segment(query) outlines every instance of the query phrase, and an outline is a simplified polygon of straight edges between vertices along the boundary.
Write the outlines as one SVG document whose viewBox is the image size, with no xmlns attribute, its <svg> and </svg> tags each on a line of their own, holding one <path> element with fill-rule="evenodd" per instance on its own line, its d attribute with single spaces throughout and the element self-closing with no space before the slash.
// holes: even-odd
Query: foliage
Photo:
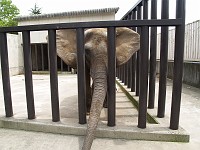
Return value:
<svg viewBox="0 0 200 150">
<path fill-rule="evenodd" d="M 12 1 L 10 0 L 1 0 L 0 3 L 0 26 L 8 27 L 9 26 L 15 26 L 17 25 L 17 21 L 13 19 L 20 13 L 18 12 L 20 12 L 18 8 L 13 4 L 12 5 Z"/>
<path fill-rule="evenodd" d="M 38 7 L 36 3 L 35 4 L 33 9 L 32 7 L 29 11 L 31 12 L 31 15 L 37 15 L 41 14 L 41 8 Z"/>
</svg>

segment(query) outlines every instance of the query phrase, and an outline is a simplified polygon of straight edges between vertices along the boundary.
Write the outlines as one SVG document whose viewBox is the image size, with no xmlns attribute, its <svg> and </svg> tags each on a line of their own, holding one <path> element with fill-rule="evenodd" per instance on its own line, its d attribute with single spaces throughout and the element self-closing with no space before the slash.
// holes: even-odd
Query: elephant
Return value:
<svg viewBox="0 0 200 150">
<path fill-rule="evenodd" d="M 95 131 L 97 127 L 100 116 L 101 111 L 103 108 L 103 104 L 106 96 L 107 90 L 107 67 L 108 63 L 107 48 L 107 28 L 92 28 L 84 30 L 84 38 L 86 61 L 90 69 L 90 75 L 92 79 L 93 83 L 93 90 L 91 106 L 87 128 L 86 134 L 83 145 L 82 150 L 87 150 L 91 149 L 92 143 L 94 139 L 95 135 Z M 128 61 L 135 52 L 139 50 L 140 46 L 140 35 L 136 32 L 131 29 L 124 27 L 119 27 L 115 29 L 116 33 L 116 65 L 117 67 L 123 64 Z M 77 66 L 76 32 L 75 29 L 62 29 L 56 31 L 57 55 L 68 65 L 74 68 L 78 67 Z"/>
</svg>

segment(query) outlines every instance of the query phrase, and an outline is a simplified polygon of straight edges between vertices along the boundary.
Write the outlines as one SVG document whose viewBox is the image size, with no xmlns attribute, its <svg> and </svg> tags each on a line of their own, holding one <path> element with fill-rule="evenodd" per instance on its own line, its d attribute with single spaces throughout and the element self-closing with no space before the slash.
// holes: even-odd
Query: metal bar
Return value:
<svg viewBox="0 0 200 150">
<path fill-rule="evenodd" d="M 150 68 L 149 85 L 149 97 L 148 108 L 152 109 L 154 108 L 155 98 L 155 89 L 156 73 L 156 59 L 157 43 L 157 27 L 151 27 L 151 35 L 150 40 L 151 38 L 150 45 Z M 151 0 L 151 19 L 157 19 L 157 0 Z"/>
<path fill-rule="evenodd" d="M 127 63 L 127 88 L 131 88 L 131 87 L 132 77 L 131 79 L 132 75 L 132 56 L 129 61 Z M 131 13 L 130 13 L 127 18 L 129 20 L 133 19 L 132 18 L 131 15 L 133 14 Z"/>
<path fill-rule="evenodd" d="M 168 55 L 168 27 L 162 27 L 161 30 L 161 39 L 160 56 L 160 70 L 159 87 L 158 104 L 158 109 L 157 116 L 161 118 L 163 118 L 165 115 L 165 110 L 166 92 L 166 83 L 167 73 Z M 169 0 L 162 0 L 161 17 L 164 19 L 168 19 L 169 17 Z"/>
<path fill-rule="evenodd" d="M 182 85 L 183 67 L 183 60 L 184 48 L 184 44 L 185 36 L 184 38 L 185 32 L 185 0 L 177 0 L 176 3 L 176 18 L 182 18 L 182 25 L 176 27 L 175 44 L 174 66 L 174 73 L 173 84 L 172 101 L 171 112 L 170 125 L 170 129 L 177 130 L 179 125 L 180 108 L 181 100 Z"/>
<path fill-rule="evenodd" d="M 132 78 L 131 87 L 131 92 L 135 92 L 136 88 L 136 54 L 137 53 L 133 54 L 132 59 L 132 75 L 131 80 Z M 132 14 L 131 18 L 132 17 L 131 19 L 134 20 L 136 19 L 136 11 L 133 11 Z M 136 31 L 136 27 L 132 27 L 133 30 Z"/>
<path fill-rule="evenodd" d="M 128 20 L 110 21 L 104 21 L 88 22 L 70 23 L 49 24 L 37 25 L 22 26 L 8 27 L 2 27 L 0 28 L 0 32 L 15 32 L 28 31 L 32 31 L 51 30 L 66 29 L 85 28 L 97 28 L 116 27 L 128 27 L 147 26 L 174 26 L 181 25 L 182 21 L 181 19 L 160 19 L 158 20 L 132 20 L 126 21 Z"/>
<path fill-rule="evenodd" d="M 148 19 L 148 0 L 143 0 L 143 19 Z"/>
<path fill-rule="evenodd" d="M 140 51 L 141 50 L 137 51 L 137 57 L 136 72 L 136 96 L 139 96 L 140 94 L 140 90 L 139 92 L 140 88 Z M 141 6 L 139 7 L 138 5 L 137 10 L 137 21 L 139 19 L 140 21 L 141 17 Z M 140 35 L 141 31 L 141 27 L 137 27 L 137 31 Z"/>
<path fill-rule="evenodd" d="M 63 72 L 64 71 L 63 68 L 63 62 L 61 58 L 60 57 L 61 64 L 60 68 L 61 66 L 61 71 Z"/>
<path fill-rule="evenodd" d="M 108 33 L 108 52 L 108 90 L 107 94 L 108 98 L 108 126 L 115 126 L 116 106 L 116 87 L 115 83 L 116 69 L 116 44 L 115 42 L 116 38 L 115 31 L 115 27 L 109 27 L 107 31 Z"/>
<path fill-rule="evenodd" d="M 149 27 L 147 26 L 145 26 L 141 28 L 141 48 L 140 57 L 142 61 L 140 63 L 140 91 L 139 102 L 138 119 L 138 127 L 141 128 L 146 128 L 147 109 L 147 100 L 148 82 L 148 64 L 149 46 Z M 148 1 L 144 0 L 143 0 L 143 19 L 147 19 L 148 17 Z"/>
<path fill-rule="evenodd" d="M 44 68 L 44 46 L 45 45 L 41 44 L 41 57 L 42 61 L 41 59 L 42 63 L 42 71 L 46 70 Z"/>
<path fill-rule="evenodd" d="M 120 67 L 122 67 L 122 80 L 121 78 L 122 82 L 123 84 L 124 82 L 124 73 L 125 75 L 124 68 L 124 64 Z"/>
<path fill-rule="evenodd" d="M 138 127 L 141 128 L 146 128 L 146 124 L 147 108 L 147 98 L 148 80 L 148 58 L 149 46 L 148 48 L 149 43 L 149 39 L 148 34 L 149 36 L 149 31 L 148 27 L 142 27 L 141 30 L 141 52 L 140 50 L 141 60 L 142 60 L 140 66 L 141 70 L 140 71 L 140 88 L 139 105 L 139 109 L 138 114 L 139 112 L 138 123 Z"/>
<path fill-rule="evenodd" d="M 132 78 L 131 80 L 132 74 L 132 58 L 130 58 L 130 59 L 127 63 L 127 68 L 128 74 L 127 78 L 128 76 L 127 81 L 127 88 L 131 88 L 131 86 Z"/>
<path fill-rule="evenodd" d="M 32 71 L 32 65 L 31 54 L 30 37 L 30 31 L 24 31 L 22 32 L 23 44 L 24 61 L 25 80 L 26 94 L 27 107 L 28 119 L 35 119 L 35 108 L 34 101 L 33 88 Z"/>
<path fill-rule="evenodd" d="M 36 71 L 38 71 L 38 53 L 37 44 L 33 45 L 35 46 L 35 59 L 36 61 L 35 60 L 36 64 Z"/>
<path fill-rule="evenodd" d="M 85 57 L 84 40 L 84 29 L 82 28 L 78 28 L 77 31 L 77 61 L 78 81 L 78 100 L 79 118 L 79 123 L 81 124 L 85 124 L 86 122 L 86 88 L 85 73 L 86 75 L 85 66 Z"/>
<path fill-rule="evenodd" d="M 127 85 L 128 79 L 128 66 L 126 62 L 124 65 L 124 73 L 125 71 L 124 78 L 124 84 Z"/>
<path fill-rule="evenodd" d="M 122 17 L 122 19 L 124 18 L 129 14 L 131 13 L 129 12 L 135 11 L 133 10 L 137 9 L 137 7 L 142 5 L 142 1 L 144 0 L 138 0 L 132 8 Z"/>
<path fill-rule="evenodd" d="M 87 63 L 85 63 L 85 75 L 86 89 L 86 100 L 87 112 L 89 112 L 89 108 L 91 107 L 91 103 L 92 97 L 91 92 L 92 94 L 91 89 L 91 84 L 90 71 L 90 67 L 91 66 L 87 65 Z"/>
<path fill-rule="evenodd" d="M 122 80 L 122 66 L 120 66 L 119 69 L 119 79 Z"/>
<path fill-rule="evenodd" d="M 13 115 L 12 99 L 11 95 L 10 80 L 9 70 L 8 53 L 7 41 L 7 37 L 6 33 L 0 33 L 0 48 L 1 64 L 2 77 L 3 89 L 4 97 L 5 111 L 6 117 L 12 117 Z"/>
<path fill-rule="evenodd" d="M 52 114 L 52 118 L 53 122 L 61 121 L 60 120 L 59 103 L 58 88 L 58 84 L 57 67 L 57 61 L 56 44 L 56 30 L 48 30 L 49 47 L 49 53 L 50 75 L 51 94 L 51 100 Z"/>
</svg>

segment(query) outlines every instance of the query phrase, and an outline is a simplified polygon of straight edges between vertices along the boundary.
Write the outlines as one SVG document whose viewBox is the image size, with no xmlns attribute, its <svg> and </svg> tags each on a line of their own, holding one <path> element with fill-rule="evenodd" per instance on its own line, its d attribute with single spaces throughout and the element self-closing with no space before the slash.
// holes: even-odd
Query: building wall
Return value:
<svg viewBox="0 0 200 150">
<path fill-rule="evenodd" d="M 67 16 L 63 17 L 49 18 L 51 19 L 46 18 L 37 20 L 28 20 L 20 21 L 18 24 L 19 26 L 28 25 L 47 24 L 58 23 L 62 23 L 79 22 L 97 21 L 114 20 L 115 20 L 115 13 L 113 12 L 109 13 L 95 14 L 82 15 L 76 16 Z M 47 43 L 46 36 L 47 38 L 47 31 L 33 31 L 35 32 L 31 32 L 31 43 Z M 21 32 L 20 35 L 21 37 Z"/>
<path fill-rule="evenodd" d="M 115 12 L 108 12 L 110 13 L 105 13 L 99 14 L 101 13 L 93 14 L 89 14 L 83 15 L 77 16 L 79 15 L 73 16 L 69 16 L 50 18 L 44 18 L 36 20 L 29 20 L 19 21 L 18 25 L 20 26 L 31 25 L 44 24 L 61 23 L 78 22 L 97 21 L 114 20 L 115 18 Z M 15 75 L 23 73 L 24 68 L 23 59 L 22 39 L 22 35 L 20 31 L 18 35 L 10 34 L 7 35 L 8 45 L 8 52 L 9 62 L 10 76 Z M 31 43 L 47 43 L 46 36 L 47 38 L 47 31 L 38 31 L 36 32 L 31 32 Z M 1 66 L 0 65 L 0 70 L 1 70 Z M 0 77 L 1 75 L 1 71 L 0 72 Z"/>
<path fill-rule="evenodd" d="M 9 64 L 9 68 L 10 74 L 11 76 L 23 73 L 23 67 L 24 69 L 23 60 L 23 54 L 22 47 L 20 43 L 19 35 L 13 34 L 7 34 L 8 51 Z M 0 68 L 1 70 L 1 65 Z"/>
</svg>

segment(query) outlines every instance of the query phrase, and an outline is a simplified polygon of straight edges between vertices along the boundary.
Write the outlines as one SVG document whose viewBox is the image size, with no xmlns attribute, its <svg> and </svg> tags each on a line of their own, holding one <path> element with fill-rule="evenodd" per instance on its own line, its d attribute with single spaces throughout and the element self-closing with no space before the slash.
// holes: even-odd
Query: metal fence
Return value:
<svg viewBox="0 0 200 150">
<path fill-rule="evenodd" d="M 117 74 L 118 77 L 139 97 L 139 107 L 138 128 L 146 128 L 147 103 L 149 108 L 153 110 L 155 101 L 155 91 L 156 69 L 157 42 L 159 43 L 160 49 L 160 67 L 159 88 L 158 103 L 157 116 L 161 118 L 165 116 L 166 87 L 167 68 L 168 56 L 168 29 L 171 25 L 175 27 L 174 50 L 174 64 L 173 73 L 174 77 L 173 82 L 171 111 L 170 126 L 171 129 L 178 129 L 179 123 L 181 96 L 182 83 L 183 65 L 184 43 L 185 27 L 185 0 L 176 0 L 176 18 L 173 22 L 169 17 L 169 0 L 162 0 L 161 5 L 161 20 L 157 20 L 157 12 L 158 8 L 157 4 L 157 0 L 139 0 L 136 5 L 129 10 L 123 17 L 122 20 L 134 20 L 135 22 L 140 21 L 146 22 L 148 19 L 154 22 L 161 21 L 172 21 L 173 23 L 161 25 L 161 32 L 160 39 L 157 39 L 157 29 L 160 25 L 156 24 L 152 26 L 148 24 L 141 26 L 133 27 L 133 29 L 140 33 L 141 37 L 141 49 L 132 58 L 128 63 L 118 69 Z M 180 21 L 180 24 L 174 25 L 175 21 Z M 152 12 L 149 16 L 149 12 Z M 149 6 L 149 1 L 151 2 Z M 151 18 L 147 17 L 151 16 Z"/>
<path fill-rule="evenodd" d="M 155 83 L 156 37 L 156 26 L 162 26 L 162 38 L 161 42 L 162 47 L 161 54 L 162 52 L 160 88 L 158 116 L 163 117 L 164 115 L 165 96 L 166 88 L 166 63 L 167 58 L 166 47 L 168 26 L 176 26 L 175 52 L 174 79 L 171 119 L 170 128 L 173 129 L 178 129 L 179 119 L 179 114 L 181 97 L 183 54 L 184 44 L 185 0 L 177 0 L 177 19 L 168 19 L 167 15 L 168 13 L 168 0 L 162 0 L 162 19 L 157 20 L 156 17 L 156 0 L 151 0 L 152 4 L 152 15 L 151 19 L 148 19 L 148 0 L 139 0 L 135 6 L 122 18 L 125 20 L 115 21 L 83 22 L 75 23 L 50 24 L 12 27 L 0 28 L 0 51 L 1 57 L 2 75 L 5 109 L 6 118 L 13 116 L 12 95 L 10 88 L 9 66 L 8 61 L 7 38 L 7 33 L 12 32 L 22 32 L 23 42 L 25 79 L 28 119 L 35 119 L 35 112 L 32 77 L 31 51 L 30 48 L 30 31 L 36 31 L 47 30 L 48 32 L 49 45 L 50 73 L 51 96 L 52 112 L 52 120 L 55 122 L 60 121 L 58 87 L 57 66 L 56 41 L 56 30 L 63 29 L 76 29 L 77 35 L 77 46 L 78 88 L 79 124 L 86 124 L 86 110 L 87 86 L 88 80 L 85 65 L 84 34 L 84 28 L 107 28 L 108 34 L 108 80 L 109 78 L 108 87 L 108 91 L 107 95 L 109 100 L 108 103 L 108 126 L 115 126 L 115 79 L 116 75 L 115 48 L 114 42 L 115 36 L 115 27 L 129 27 L 137 30 L 141 36 L 141 47 L 140 52 L 133 56 L 130 63 L 119 69 L 117 73 L 119 77 L 131 85 L 133 91 L 135 86 L 135 79 L 126 78 L 134 75 L 136 71 L 136 94 L 139 95 L 139 105 L 138 128 L 146 128 L 147 98 L 148 78 L 149 29 L 151 27 L 151 42 L 150 50 L 151 48 L 150 61 L 150 75 L 149 94 L 151 94 L 149 101 L 149 107 L 152 108 L 154 103 Z M 137 68 L 132 70 L 130 75 L 130 68 Z"/>
</svg>

